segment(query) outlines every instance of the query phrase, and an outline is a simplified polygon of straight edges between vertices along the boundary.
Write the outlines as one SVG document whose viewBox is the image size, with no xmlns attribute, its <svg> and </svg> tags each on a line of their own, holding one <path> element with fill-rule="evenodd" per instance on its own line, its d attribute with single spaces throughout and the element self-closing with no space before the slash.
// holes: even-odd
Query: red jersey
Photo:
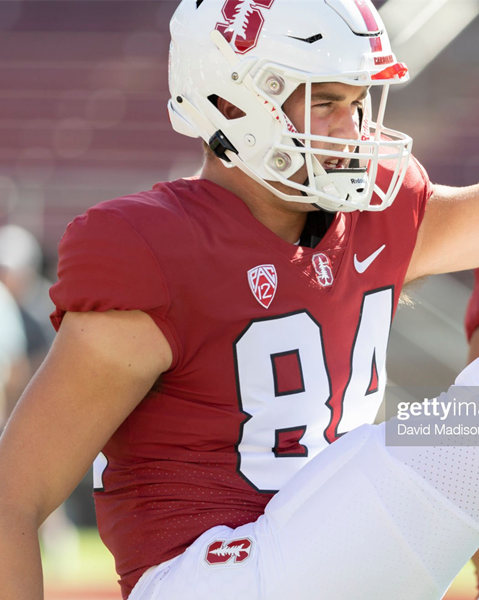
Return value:
<svg viewBox="0 0 479 600">
<path fill-rule="evenodd" d="M 467 337 L 469 341 L 473 333 L 479 326 L 479 269 L 476 269 L 474 273 L 475 273 L 475 285 L 471 296 L 468 303 L 465 319 L 465 325 Z"/>
<path fill-rule="evenodd" d="M 431 187 L 422 169 L 413 162 L 394 205 L 383 212 L 338 213 L 320 243 L 314 249 L 285 242 L 255 219 L 242 199 L 206 180 L 183 180 L 155 185 L 154 190 L 102 203 L 71 222 L 60 245 L 59 280 L 50 291 L 57 308 L 51 319 L 57 328 L 65 311 L 141 310 L 149 314 L 168 338 L 173 354 L 172 366 L 110 439 L 97 466 L 95 499 L 100 535 L 114 555 L 125 599 L 145 569 L 178 555 L 204 531 L 220 523 L 233 527 L 258 519 L 272 495 L 302 466 L 341 434 L 375 418 L 385 384 L 385 354 L 391 322 Z"/>
</svg>

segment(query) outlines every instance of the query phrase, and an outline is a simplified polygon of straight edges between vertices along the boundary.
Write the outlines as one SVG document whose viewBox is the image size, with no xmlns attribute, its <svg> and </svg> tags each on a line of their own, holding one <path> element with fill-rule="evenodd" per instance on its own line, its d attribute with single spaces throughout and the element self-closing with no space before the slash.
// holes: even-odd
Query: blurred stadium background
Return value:
<svg viewBox="0 0 479 600">
<path fill-rule="evenodd" d="M 165 108 L 168 97 L 167 80 L 168 22 L 179 0 L 0 0 L 0 225 L 15 224 L 34 234 L 43 251 L 42 275 L 52 280 L 55 276 L 57 243 L 70 219 L 98 201 L 150 187 L 156 181 L 191 174 L 201 166 L 201 143 L 172 133 Z M 479 170 L 479 112 L 477 108 L 479 93 L 479 0 L 378 0 L 375 4 L 380 9 L 398 56 L 411 66 L 412 80 L 408 85 L 391 91 L 386 123 L 415 137 L 415 153 L 434 181 L 455 186 L 476 183 Z M 401 306 L 393 328 L 388 365 L 390 385 L 450 384 L 465 362 L 467 350 L 461 322 L 472 285 L 471 272 L 431 278 L 416 285 L 409 292 L 415 307 Z M 91 506 L 89 479 L 84 480 L 67 504 L 67 515 L 80 529 L 81 534 L 62 525 L 66 516 L 61 514 L 45 534 L 47 600 L 119 598 L 111 559 L 97 542 Z M 467 600 L 475 597 L 472 568 L 469 564 L 449 593 L 448 600 Z"/>
</svg>

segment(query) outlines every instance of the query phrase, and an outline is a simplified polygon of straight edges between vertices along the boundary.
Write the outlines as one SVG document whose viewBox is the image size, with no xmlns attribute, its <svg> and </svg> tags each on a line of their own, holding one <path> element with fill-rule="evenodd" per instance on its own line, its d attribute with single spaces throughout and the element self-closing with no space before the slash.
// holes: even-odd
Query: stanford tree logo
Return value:
<svg viewBox="0 0 479 600">
<path fill-rule="evenodd" d="M 223 540 L 216 541 L 210 544 L 207 549 L 205 558 L 207 563 L 211 565 L 240 563 L 246 560 L 249 556 L 251 551 L 252 543 L 250 539 L 246 538 L 242 539 L 234 540 L 228 543 Z"/>
<path fill-rule="evenodd" d="M 242 54 L 246 53 L 256 46 L 264 21 L 262 11 L 265 9 L 270 9 L 275 0 L 226 0 L 222 8 L 222 12 L 225 22 L 218 22 L 215 27 L 234 48 L 237 53 Z"/>
<path fill-rule="evenodd" d="M 319 284 L 323 287 L 327 287 L 332 285 L 334 280 L 332 269 L 331 260 L 326 254 L 322 253 L 318 253 L 312 256 L 312 262 L 316 275 L 317 280 Z"/>
</svg>

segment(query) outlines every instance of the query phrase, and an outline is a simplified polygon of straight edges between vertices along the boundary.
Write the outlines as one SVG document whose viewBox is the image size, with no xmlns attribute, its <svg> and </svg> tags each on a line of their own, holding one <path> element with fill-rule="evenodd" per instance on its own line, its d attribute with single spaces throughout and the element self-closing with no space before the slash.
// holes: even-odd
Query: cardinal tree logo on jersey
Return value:
<svg viewBox="0 0 479 600">
<path fill-rule="evenodd" d="M 255 267 L 249 270 L 247 274 L 250 288 L 257 301 L 266 309 L 268 309 L 272 302 L 276 292 L 277 286 L 277 273 L 274 265 L 270 264 L 263 264 Z"/>
<path fill-rule="evenodd" d="M 240 563 L 245 561 L 249 557 L 252 546 L 251 539 L 245 538 L 244 539 L 234 540 L 228 543 L 224 540 L 215 541 L 208 546 L 205 558 L 207 563 L 211 565 Z"/>
<path fill-rule="evenodd" d="M 334 280 L 330 258 L 326 254 L 322 253 L 318 253 L 312 256 L 312 263 L 315 270 L 318 283 L 323 287 L 331 286 Z"/>
<path fill-rule="evenodd" d="M 222 8 L 222 14 L 226 22 L 218 22 L 215 27 L 233 47 L 237 53 L 244 54 L 256 46 L 264 21 L 262 10 L 271 8 L 275 0 L 226 0 Z"/>
</svg>

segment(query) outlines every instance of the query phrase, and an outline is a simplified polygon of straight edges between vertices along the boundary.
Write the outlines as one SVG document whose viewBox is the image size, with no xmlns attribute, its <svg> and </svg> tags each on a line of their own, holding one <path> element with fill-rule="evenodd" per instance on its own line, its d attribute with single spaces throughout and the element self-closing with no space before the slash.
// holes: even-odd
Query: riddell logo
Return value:
<svg viewBox="0 0 479 600">
<path fill-rule="evenodd" d="M 228 563 L 232 564 L 244 562 L 250 555 L 252 543 L 248 538 L 243 538 L 245 539 L 234 540 L 228 543 L 224 540 L 212 542 L 207 549 L 205 558 L 207 563 L 211 565 L 224 564 Z"/>
<path fill-rule="evenodd" d="M 215 27 L 234 48 L 237 53 L 244 54 L 256 46 L 261 31 L 264 24 L 264 20 L 262 10 L 271 8 L 275 0 L 226 0 L 222 8 L 222 14 L 226 22 L 218 22 Z"/>
</svg>

